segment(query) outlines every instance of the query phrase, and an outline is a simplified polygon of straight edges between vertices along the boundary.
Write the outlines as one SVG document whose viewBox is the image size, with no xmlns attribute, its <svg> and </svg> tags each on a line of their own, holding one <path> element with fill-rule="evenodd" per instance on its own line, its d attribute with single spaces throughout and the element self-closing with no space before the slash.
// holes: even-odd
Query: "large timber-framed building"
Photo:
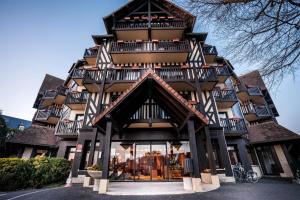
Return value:
<svg viewBox="0 0 300 200">
<path fill-rule="evenodd" d="M 216 47 L 205 43 L 207 33 L 193 33 L 196 17 L 167 0 L 134 0 L 104 18 L 107 35 L 92 35 L 95 46 L 85 50 L 83 58 L 72 65 L 68 76 L 63 85 L 56 90 L 46 91 L 34 104 L 38 110 L 34 120 L 42 123 L 55 126 L 55 135 L 60 138 L 57 156 L 73 160 L 72 174 L 73 178 L 87 175 L 86 170 L 88 166 L 100 163 L 103 167 L 102 185 L 106 181 L 180 181 L 187 174 L 199 180 L 203 172 L 210 172 L 215 182 L 217 176 L 226 181 L 233 181 L 232 166 L 240 161 L 247 170 L 257 164 L 264 174 L 269 175 L 275 174 L 289 177 L 293 175 L 299 161 L 298 147 L 294 144 L 299 143 L 299 136 L 287 130 L 282 134 L 276 136 L 280 139 L 267 141 L 271 137 L 262 137 L 252 145 L 250 134 L 264 134 L 257 125 L 268 123 L 271 127 L 279 126 L 275 119 L 279 114 L 258 72 L 239 77 L 234 73 L 234 69 L 229 61 L 218 55 Z M 192 167 L 187 166 L 186 158 L 192 158 Z M 263 161 L 268 157 L 275 161 Z"/>
</svg>

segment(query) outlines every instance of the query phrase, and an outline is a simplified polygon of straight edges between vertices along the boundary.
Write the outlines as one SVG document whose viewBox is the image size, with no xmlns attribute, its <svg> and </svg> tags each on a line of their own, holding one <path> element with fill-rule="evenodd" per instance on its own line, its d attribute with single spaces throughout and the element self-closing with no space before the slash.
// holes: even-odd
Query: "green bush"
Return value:
<svg viewBox="0 0 300 200">
<path fill-rule="evenodd" d="M 70 163 L 66 160 L 57 158 L 52 158 L 38 157 L 38 158 L 23 160 L 25 159 L 13 158 L 6 158 L 0 159 L 0 190 L 7 191 L 12 190 L 16 190 L 31 187 L 35 187 L 39 188 L 49 184 L 58 183 L 63 183 L 67 179 L 69 172 L 70 167 Z"/>
</svg>

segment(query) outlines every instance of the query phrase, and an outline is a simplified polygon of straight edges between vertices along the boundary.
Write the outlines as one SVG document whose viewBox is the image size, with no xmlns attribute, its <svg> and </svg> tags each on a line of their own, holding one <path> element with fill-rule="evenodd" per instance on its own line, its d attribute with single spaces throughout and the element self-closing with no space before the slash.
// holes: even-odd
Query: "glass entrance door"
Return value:
<svg viewBox="0 0 300 200">
<path fill-rule="evenodd" d="M 167 149 L 166 148 L 166 144 L 138 144 L 137 142 L 136 147 L 136 156 L 135 154 L 136 159 L 135 174 L 136 174 L 135 179 L 137 181 L 160 181 L 167 180 L 167 174 L 166 153 Z"/>
</svg>

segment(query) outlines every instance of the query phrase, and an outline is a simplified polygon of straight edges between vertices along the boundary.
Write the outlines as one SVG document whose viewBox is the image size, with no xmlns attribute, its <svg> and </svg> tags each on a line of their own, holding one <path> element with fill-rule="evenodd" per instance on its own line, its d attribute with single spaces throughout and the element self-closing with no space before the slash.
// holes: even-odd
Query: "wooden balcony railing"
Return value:
<svg viewBox="0 0 300 200">
<path fill-rule="evenodd" d="M 248 90 L 249 95 L 254 96 L 262 96 L 262 93 L 259 87 L 249 87 Z"/>
<path fill-rule="evenodd" d="M 224 132 L 227 133 L 240 133 L 242 134 L 247 132 L 247 128 L 245 123 L 243 119 L 235 119 L 225 118 L 221 118 L 220 121 L 221 126 L 224 128 Z"/>
<path fill-rule="evenodd" d="M 217 55 L 218 54 L 217 50 L 215 46 L 206 46 L 202 47 L 202 48 L 204 56 L 205 55 Z"/>
<path fill-rule="evenodd" d="M 76 121 L 62 120 L 61 122 L 60 120 L 56 131 L 56 135 L 78 135 L 79 133 L 79 129 L 81 129 L 82 128 L 83 122 L 82 120 L 78 121 Z"/>
<path fill-rule="evenodd" d="M 183 80 L 193 81 L 195 77 L 196 72 L 197 77 L 200 82 L 211 81 L 217 81 L 215 68 L 195 68 L 195 70 L 192 68 L 182 68 L 179 66 L 175 66 L 173 67 L 167 67 L 155 68 L 154 70 L 156 74 L 166 81 L 174 81 Z M 146 72 L 149 68 L 123 68 L 119 69 L 111 68 L 107 70 L 105 77 L 104 74 L 104 69 L 92 70 L 86 70 L 84 77 L 84 83 L 99 83 L 103 80 L 104 76 L 107 82 L 116 81 L 135 81 L 142 76 L 142 74 Z"/>
<path fill-rule="evenodd" d="M 147 22 L 135 21 L 137 22 L 116 22 L 115 27 L 116 30 L 121 30 L 134 29 L 132 30 L 139 29 L 148 29 L 149 23 Z M 153 28 L 173 28 L 175 29 L 182 28 L 182 29 L 186 27 L 185 23 L 182 21 L 172 21 L 168 20 L 166 21 L 158 21 L 154 22 L 154 21 L 150 23 L 150 27 Z"/>
<path fill-rule="evenodd" d="M 234 90 L 226 89 L 227 90 L 223 89 L 225 90 L 214 90 L 212 91 L 214 96 L 217 101 L 237 101 L 237 98 Z"/>
<path fill-rule="evenodd" d="M 98 49 L 94 48 L 90 48 L 92 49 L 86 49 L 84 53 L 84 57 L 96 57 L 98 53 Z"/>
<path fill-rule="evenodd" d="M 166 112 L 157 104 L 156 104 L 144 103 L 131 118 L 133 120 L 140 120 L 157 119 L 168 119 L 170 118 Z"/>
<path fill-rule="evenodd" d="M 66 99 L 66 104 L 85 104 L 87 102 L 88 96 L 88 92 L 84 91 L 85 92 L 69 92 Z"/>
<path fill-rule="evenodd" d="M 186 52 L 190 51 L 190 47 L 188 41 L 181 41 L 177 42 L 169 41 L 160 41 L 158 42 L 125 42 L 121 43 L 117 42 L 113 42 L 111 48 L 111 53 L 120 53 L 129 52 L 127 53 L 134 52 L 182 52 Z"/>
<path fill-rule="evenodd" d="M 148 27 L 148 23 L 146 22 L 117 22 L 115 26 L 115 29 L 118 30 L 136 29 L 147 29 Z"/>
<path fill-rule="evenodd" d="M 55 117 L 59 118 L 61 114 L 62 110 L 62 108 L 61 107 L 53 106 L 55 107 L 51 107 L 47 109 L 39 110 L 38 111 L 35 119 L 38 120 L 46 120 L 50 117 Z"/>
</svg>

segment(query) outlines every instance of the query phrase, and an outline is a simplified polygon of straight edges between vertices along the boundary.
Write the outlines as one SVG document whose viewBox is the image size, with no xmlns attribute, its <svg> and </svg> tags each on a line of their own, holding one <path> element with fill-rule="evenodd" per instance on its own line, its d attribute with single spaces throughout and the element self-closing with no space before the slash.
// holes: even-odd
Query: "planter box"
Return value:
<svg viewBox="0 0 300 200">
<path fill-rule="evenodd" d="M 101 179 L 102 177 L 102 171 L 95 171 L 87 170 L 88 174 L 94 179 Z"/>
</svg>

